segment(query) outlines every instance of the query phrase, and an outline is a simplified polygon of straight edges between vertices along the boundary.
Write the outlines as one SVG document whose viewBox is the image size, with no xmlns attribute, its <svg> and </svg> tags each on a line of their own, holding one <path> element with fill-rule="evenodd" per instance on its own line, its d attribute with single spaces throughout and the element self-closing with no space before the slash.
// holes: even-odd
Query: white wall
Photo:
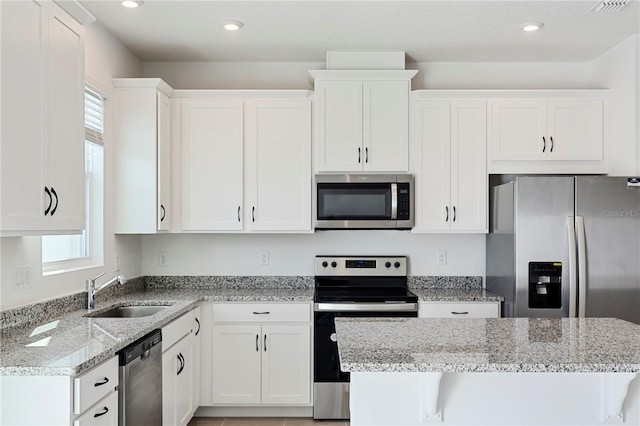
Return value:
<svg viewBox="0 0 640 426">
<path fill-rule="evenodd" d="M 410 257 L 410 275 L 485 275 L 485 235 L 412 234 L 405 231 L 320 231 L 313 234 L 284 235 L 254 234 L 183 234 L 143 236 L 142 251 L 142 274 L 147 275 L 298 275 L 315 276 L 314 259 L 315 255 L 406 255 Z M 448 265 L 436 265 L 436 250 L 447 250 Z M 168 253 L 168 265 L 164 267 L 158 265 L 158 254 L 161 250 Z M 270 265 L 259 265 L 259 255 L 261 251 L 269 251 Z"/>
<path fill-rule="evenodd" d="M 638 129 L 640 118 L 639 98 L 640 94 L 640 69 L 639 65 L 640 57 L 640 36 L 635 35 L 630 37 L 607 52 L 593 62 L 592 69 L 592 78 L 600 87 L 609 89 L 610 93 L 605 112 L 605 139 L 607 143 L 607 148 L 608 171 L 610 175 L 623 176 L 629 176 L 640 175 L 640 136 Z"/>
<path fill-rule="evenodd" d="M 420 70 L 412 82 L 412 89 L 560 89 L 593 88 L 590 73 L 591 68 L 589 63 L 407 63 L 405 68 Z M 313 89 L 312 81 L 309 77 L 308 70 L 325 69 L 325 63 L 291 62 L 229 62 L 225 63 L 203 62 L 143 62 L 142 67 L 143 77 L 160 77 L 176 89 Z"/>
<path fill-rule="evenodd" d="M 85 290 L 85 280 L 105 270 L 108 275 L 114 272 L 115 252 L 120 255 L 122 272 L 129 277 L 140 276 L 140 236 L 114 237 L 113 232 L 113 188 L 113 159 L 114 153 L 109 105 L 107 100 L 107 108 L 105 138 L 105 265 L 102 267 L 43 277 L 41 263 L 41 237 L 0 237 L 0 310 L 7 309 Z M 86 31 L 85 48 L 85 69 L 88 81 L 108 96 L 112 90 L 111 77 L 136 77 L 140 75 L 141 63 L 121 43 L 114 38 L 96 22 L 85 27 Z M 18 290 L 14 289 L 16 266 L 31 266 L 31 288 Z"/>
</svg>

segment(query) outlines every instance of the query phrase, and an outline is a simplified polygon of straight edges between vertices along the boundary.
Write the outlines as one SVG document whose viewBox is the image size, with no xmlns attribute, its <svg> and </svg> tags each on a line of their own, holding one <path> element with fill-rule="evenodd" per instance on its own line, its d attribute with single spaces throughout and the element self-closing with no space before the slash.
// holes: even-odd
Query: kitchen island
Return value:
<svg viewBox="0 0 640 426">
<path fill-rule="evenodd" d="M 612 318 L 545 318 L 445 319 L 335 318 L 341 370 L 351 372 L 351 425 L 427 425 L 431 424 L 482 425 L 563 425 L 640 424 L 640 325 Z"/>
</svg>

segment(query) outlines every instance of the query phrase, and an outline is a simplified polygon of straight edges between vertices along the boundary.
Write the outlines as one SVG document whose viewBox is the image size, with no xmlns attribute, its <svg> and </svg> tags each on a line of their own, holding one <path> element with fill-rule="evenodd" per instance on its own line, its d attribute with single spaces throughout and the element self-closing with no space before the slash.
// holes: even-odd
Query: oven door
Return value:
<svg viewBox="0 0 640 426">
<path fill-rule="evenodd" d="M 349 419 L 349 373 L 342 372 L 340 368 L 334 319 L 338 317 L 417 317 L 417 311 L 392 312 L 368 311 L 363 312 L 351 311 L 315 311 L 314 316 L 314 419 Z"/>
</svg>

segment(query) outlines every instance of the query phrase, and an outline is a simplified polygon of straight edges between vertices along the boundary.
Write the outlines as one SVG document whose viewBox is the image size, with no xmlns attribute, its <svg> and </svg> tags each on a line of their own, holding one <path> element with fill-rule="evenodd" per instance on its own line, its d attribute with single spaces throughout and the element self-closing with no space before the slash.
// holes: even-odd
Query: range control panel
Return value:
<svg viewBox="0 0 640 426">
<path fill-rule="evenodd" d="M 333 256 L 316 256 L 316 276 L 407 276 L 407 256 L 365 256 L 355 257 Z"/>
</svg>

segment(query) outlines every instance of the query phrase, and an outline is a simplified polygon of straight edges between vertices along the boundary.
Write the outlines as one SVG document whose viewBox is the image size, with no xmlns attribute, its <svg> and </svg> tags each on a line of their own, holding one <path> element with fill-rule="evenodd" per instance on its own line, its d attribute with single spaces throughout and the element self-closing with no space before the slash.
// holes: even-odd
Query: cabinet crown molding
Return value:
<svg viewBox="0 0 640 426">
<path fill-rule="evenodd" d="M 313 79 L 334 80 L 409 80 L 415 76 L 418 72 L 418 70 L 309 70 L 309 74 Z"/>
<path fill-rule="evenodd" d="M 168 96 L 172 96 L 175 90 L 170 86 L 163 80 L 159 78 L 113 78 L 113 87 L 116 88 L 143 89 L 153 88 L 157 89 L 161 92 Z"/>
</svg>

